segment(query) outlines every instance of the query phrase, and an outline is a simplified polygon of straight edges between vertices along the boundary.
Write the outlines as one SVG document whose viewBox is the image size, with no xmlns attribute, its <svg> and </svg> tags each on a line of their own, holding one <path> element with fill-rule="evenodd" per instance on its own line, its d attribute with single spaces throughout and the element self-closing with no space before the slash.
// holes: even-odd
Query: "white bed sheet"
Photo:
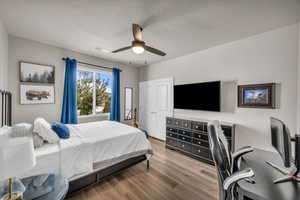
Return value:
<svg viewBox="0 0 300 200">
<path fill-rule="evenodd" d="M 92 151 L 91 144 L 90 144 L 82 138 L 76 135 L 72 134 L 69 139 L 60 140 L 58 144 L 46 144 L 39 148 L 35 149 L 36 162 L 36 166 L 23 176 L 24 177 L 32 176 L 47 173 L 57 173 L 67 178 L 70 178 L 78 174 L 92 172 L 93 170 L 93 163 L 91 151 Z"/>
<path fill-rule="evenodd" d="M 28 172 L 23 175 L 23 177 L 26 177 L 40 174 L 53 173 L 60 173 L 60 156 L 59 149 L 60 149 L 58 144 L 44 144 L 42 147 L 35 149 L 36 164 L 35 167 Z"/>
<path fill-rule="evenodd" d="M 149 158 L 152 154 L 152 148 L 150 143 L 147 139 L 145 133 L 138 129 L 121 123 L 110 121 L 101 121 L 97 122 L 93 122 L 80 124 L 76 125 L 72 125 L 74 133 L 79 135 L 92 145 L 92 149 L 93 161 L 95 163 L 101 162 L 113 159 L 136 152 L 145 151 L 147 150 L 149 153 Z"/>
<path fill-rule="evenodd" d="M 147 152 L 147 158 L 149 159 L 152 154 L 152 148 L 150 143 L 147 139 L 145 134 L 141 130 L 117 122 L 107 121 L 101 121 L 97 122 L 93 122 L 74 125 L 68 125 L 70 132 L 70 139 L 63 139 L 57 144 L 47 144 L 35 150 L 35 154 L 37 162 L 35 167 L 22 177 L 25 177 L 48 173 L 58 173 L 69 179 L 78 175 L 91 173 L 93 170 L 93 166 L 95 163 L 99 163 L 116 159 L 125 155 L 135 155 L 136 152 Z"/>
</svg>

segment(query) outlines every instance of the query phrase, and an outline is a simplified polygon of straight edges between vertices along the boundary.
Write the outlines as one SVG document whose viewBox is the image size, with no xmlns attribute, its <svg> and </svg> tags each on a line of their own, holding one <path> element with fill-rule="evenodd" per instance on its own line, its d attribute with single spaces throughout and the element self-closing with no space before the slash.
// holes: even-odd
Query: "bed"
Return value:
<svg viewBox="0 0 300 200">
<path fill-rule="evenodd" d="M 53 173 L 60 174 L 65 177 L 70 181 L 69 195 L 73 193 L 99 182 L 108 176 L 116 173 L 138 163 L 146 160 L 149 165 L 149 159 L 153 153 L 151 145 L 147 138 L 145 133 L 139 129 L 118 122 L 106 121 L 93 122 L 74 125 L 68 125 L 70 132 L 70 139 L 62 139 L 56 144 L 46 144 L 35 150 L 37 165 L 31 170 L 22 176 L 25 177 L 42 174 Z M 4 109 L 7 115 L 11 117 L 10 109 Z M 9 102 L 7 105 L 11 105 Z"/>
<path fill-rule="evenodd" d="M 145 160 L 149 161 L 150 158 L 153 153 L 150 142 L 148 141 L 144 132 L 138 129 L 121 123 L 109 121 L 100 121 L 73 125 L 68 125 L 71 135 L 69 139 L 62 140 L 57 144 L 47 144 L 35 150 L 35 152 L 37 163 L 35 167 L 27 173 L 22 176 L 25 177 L 48 173 L 57 173 L 69 179 L 70 183 L 70 194 L 98 182 L 107 176 L 119 171 L 132 165 Z"/>
</svg>

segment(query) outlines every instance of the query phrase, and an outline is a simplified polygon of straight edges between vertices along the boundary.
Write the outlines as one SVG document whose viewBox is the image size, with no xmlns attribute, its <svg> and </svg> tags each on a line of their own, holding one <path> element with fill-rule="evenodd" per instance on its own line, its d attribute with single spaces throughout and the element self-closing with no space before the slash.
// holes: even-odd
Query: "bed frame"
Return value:
<svg viewBox="0 0 300 200">
<path fill-rule="evenodd" d="M 5 90 L 1 90 L 0 88 L 0 96 L 1 108 L 0 106 L 1 113 L 0 117 L 1 121 L 1 127 L 7 125 L 7 126 L 11 126 L 12 122 L 12 94 L 9 92 Z"/>
<path fill-rule="evenodd" d="M 72 196 L 77 193 L 79 192 L 103 181 L 109 177 L 117 174 L 128 168 L 146 160 L 148 161 L 145 155 L 141 155 L 141 156 L 134 157 L 106 168 L 94 172 L 81 178 L 74 180 L 69 183 L 69 190 L 67 196 L 68 197 Z"/>
<path fill-rule="evenodd" d="M 151 168 L 150 167 L 149 160 L 148 161 L 146 155 L 142 155 L 140 156 L 134 157 L 118 163 L 109 167 L 100 170 L 96 170 L 93 172 L 85 176 L 79 178 L 75 180 L 73 180 L 69 183 L 69 187 L 68 196 L 71 196 L 80 191 L 96 184 L 104 180 L 108 177 L 114 175 L 115 175 L 128 168 L 146 160 L 147 160 L 147 169 Z M 1 110 L 0 114 L 1 123 L 1 127 L 6 125 L 11 127 L 12 123 L 12 95 L 10 92 L 3 90 L 0 89 L 0 100 L 1 104 L 0 109 Z M 146 131 L 144 131 L 147 137 L 148 139 L 148 135 Z"/>
<path fill-rule="evenodd" d="M 72 196 L 77 193 L 103 181 L 109 177 L 113 175 L 115 175 L 123 171 L 128 168 L 146 160 L 147 162 L 147 170 L 151 169 L 150 168 L 150 162 L 147 158 L 146 155 L 141 155 L 139 156 L 130 158 L 124 161 L 118 163 L 109 167 L 99 170 L 95 170 L 95 171 L 85 176 L 72 181 L 69 184 L 69 190 L 67 196 L 68 197 Z M 143 130 L 142 130 L 145 134 L 147 138 L 148 140 L 149 138 L 147 131 Z"/>
</svg>

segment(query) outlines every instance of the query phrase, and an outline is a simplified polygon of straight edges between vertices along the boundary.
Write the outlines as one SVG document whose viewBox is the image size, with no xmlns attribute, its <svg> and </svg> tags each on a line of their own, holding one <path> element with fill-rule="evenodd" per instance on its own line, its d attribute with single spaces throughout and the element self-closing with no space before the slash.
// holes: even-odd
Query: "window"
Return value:
<svg viewBox="0 0 300 200">
<path fill-rule="evenodd" d="M 110 112 L 111 96 L 112 81 L 112 77 L 111 73 L 94 69 L 91 69 L 82 67 L 78 67 L 77 72 L 77 108 L 78 116 L 96 115 L 108 113 Z"/>
</svg>

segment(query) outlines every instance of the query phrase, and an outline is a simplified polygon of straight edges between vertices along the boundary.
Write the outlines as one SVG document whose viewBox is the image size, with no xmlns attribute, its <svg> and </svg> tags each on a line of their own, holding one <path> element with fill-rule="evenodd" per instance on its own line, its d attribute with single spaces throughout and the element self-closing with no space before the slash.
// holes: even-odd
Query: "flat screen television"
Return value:
<svg viewBox="0 0 300 200">
<path fill-rule="evenodd" d="M 175 85 L 174 88 L 174 108 L 177 109 L 203 110 L 206 111 L 215 111 L 219 112 L 221 110 L 220 106 L 221 102 L 221 83 L 220 81 L 216 81 L 214 82 L 209 82 L 189 84 L 179 85 Z"/>
</svg>

